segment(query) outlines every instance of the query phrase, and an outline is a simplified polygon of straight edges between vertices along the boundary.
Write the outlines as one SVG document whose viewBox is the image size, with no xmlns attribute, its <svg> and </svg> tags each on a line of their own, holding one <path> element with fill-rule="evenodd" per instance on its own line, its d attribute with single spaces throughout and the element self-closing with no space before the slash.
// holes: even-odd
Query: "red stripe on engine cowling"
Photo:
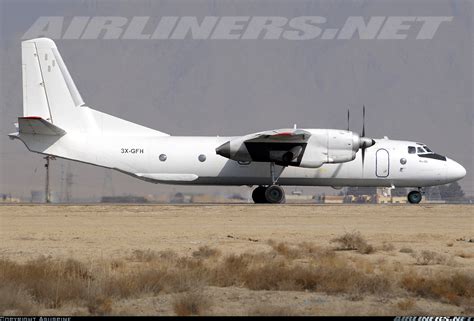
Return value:
<svg viewBox="0 0 474 321">
<path fill-rule="evenodd" d="M 293 136 L 293 133 L 289 132 L 285 132 L 283 133 L 279 133 L 272 136 Z"/>
</svg>

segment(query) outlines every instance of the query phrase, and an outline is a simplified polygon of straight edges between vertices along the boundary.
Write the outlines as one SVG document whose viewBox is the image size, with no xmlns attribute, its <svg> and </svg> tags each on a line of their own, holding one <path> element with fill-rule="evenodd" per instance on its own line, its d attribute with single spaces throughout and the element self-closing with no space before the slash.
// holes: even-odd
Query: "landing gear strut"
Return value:
<svg viewBox="0 0 474 321">
<path fill-rule="evenodd" d="M 408 194 L 407 199 L 408 197 L 408 202 L 412 204 L 416 204 L 420 203 L 422 199 L 422 195 L 421 191 L 417 190 L 419 191 L 412 191 Z"/>
</svg>

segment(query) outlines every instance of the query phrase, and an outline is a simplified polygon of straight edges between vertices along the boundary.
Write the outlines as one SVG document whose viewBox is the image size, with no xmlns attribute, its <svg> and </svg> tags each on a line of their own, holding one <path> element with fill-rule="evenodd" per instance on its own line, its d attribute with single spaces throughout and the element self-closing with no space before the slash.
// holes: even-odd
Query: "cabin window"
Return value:
<svg viewBox="0 0 474 321">
<path fill-rule="evenodd" d="M 202 162 L 206 161 L 206 156 L 204 154 L 200 154 L 202 155 L 199 155 L 198 159 L 201 163 Z"/>
<path fill-rule="evenodd" d="M 408 153 L 411 154 L 415 154 L 416 152 L 416 148 L 412 146 L 409 146 L 408 149 Z"/>
<path fill-rule="evenodd" d="M 164 162 L 165 160 L 166 162 L 167 158 L 166 154 L 160 154 L 159 157 L 160 161 Z"/>
</svg>

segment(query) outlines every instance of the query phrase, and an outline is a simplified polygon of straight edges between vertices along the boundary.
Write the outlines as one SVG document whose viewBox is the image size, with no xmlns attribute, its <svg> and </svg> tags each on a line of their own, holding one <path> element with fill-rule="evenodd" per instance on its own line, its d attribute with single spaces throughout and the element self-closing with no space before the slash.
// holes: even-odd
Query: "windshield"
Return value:
<svg viewBox="0 0 474 321">
<path fill-rule="evenodd" d="M 418 144 L 422 146 L 408 146 L 408 153 L 411 154 L 426 154 L 430 153 L 433 154 L 434 152 L 429 148 L 425 145 Z"/>
<path fill-rule="evenodd" d="M 432 153 L 433 153 L 432 150 L 430 150 L 425 144 L 423 147 L 427 152 Z"/>
</svg>

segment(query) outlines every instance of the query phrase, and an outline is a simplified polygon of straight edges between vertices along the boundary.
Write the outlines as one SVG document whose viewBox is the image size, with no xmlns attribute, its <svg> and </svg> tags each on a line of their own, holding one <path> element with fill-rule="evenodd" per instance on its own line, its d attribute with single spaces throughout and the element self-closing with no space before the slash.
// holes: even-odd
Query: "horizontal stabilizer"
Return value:
<svg viewBox="0 0 474 321">
<path fill-rule="evenodd" d="M 31 116 L 29 117 L 22 117 L 18 118 L 19 133 L 22 134 L 47 135 L 52 136 L 61 136 L 67 133 L 64 130 L 60 128 L 40 117 Z"/>
</svg>

